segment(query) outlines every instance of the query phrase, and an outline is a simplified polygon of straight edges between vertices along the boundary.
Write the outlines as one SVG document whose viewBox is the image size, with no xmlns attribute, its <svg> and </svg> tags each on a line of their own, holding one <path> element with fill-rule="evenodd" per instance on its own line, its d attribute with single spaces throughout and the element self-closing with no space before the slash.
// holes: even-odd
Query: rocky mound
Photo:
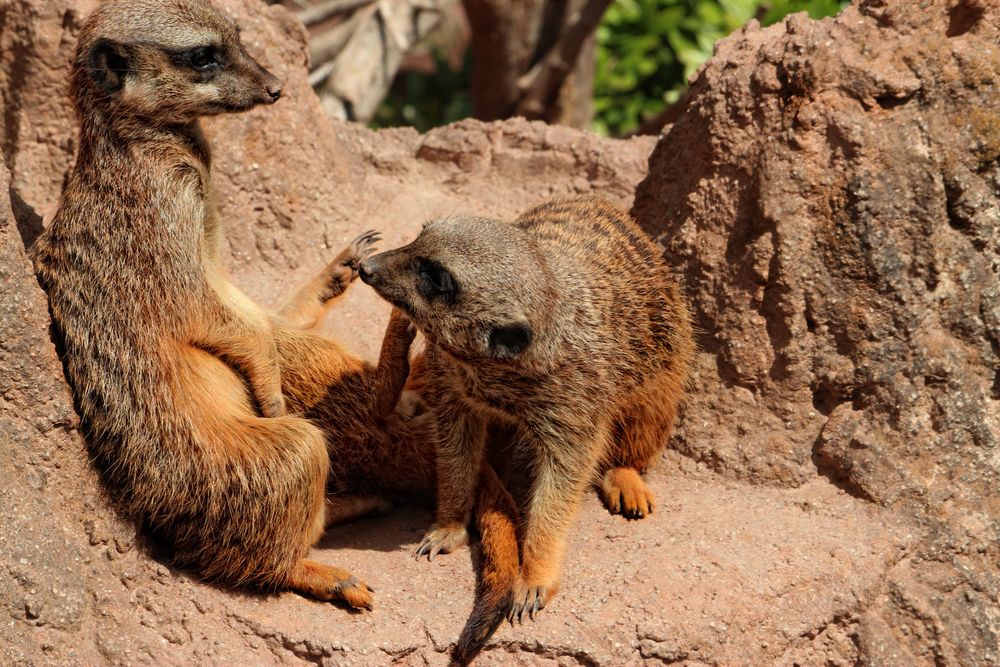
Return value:
<svg viewBox="0 0 1000 667">
<path fill-rule="evenodd" d="M 518 120 L 487 124 L 468 121 L 420 135 L 410 130 L 375 131 L 327 121 L 307 84 L 303 30 L 282 11 L 248 0 L 219 2 L 239 17 L 250 50 L 287 81 L 288 97 L 272 108 L 209 121 L 222 218 L 229 226 L 230 265 L 239 283 L 263 303 L 273 304 L 359 231 L 383 228 L 387 247 L 411 238 L 426 218 L 461 210 L 508 217 L 552 194 L 594 191 L 628 208 L 661 240 L 696 306 L 702 349 L 692 398 L 676 438 L 650 481 L 661 508 L 644 522 L 628 523 L 586 500 L 571 547 L 563 592 L 534 625 L 499 631 L 479 664 L 765 663 L 802 664 L 988 664 L 997 662 L 1000 393 L 1000 161 L 1000 18 L 985 2 L 866 2 L 820 23 L 797 16 L 764 31 L 753 25 L 723 41 L 694 82 L 689 108 L 659 139 L 614 140 Z M 49 330 L 45 302 L 24 252 L 53 209 L 73 154 L 75 129 L 63 84 L 75 35 L 92 2 L 12 0 L 0 8 L 0 135 L 7 169 L 0 169 L 0 441 L 8 444 L 0 468 L 7 482 L 0 494 L 0 660 L 6 664 L 192 663 L 443 664 L 471 606 L 473 578 L 467 554 L 419 564 L 407 557 L 430 517 L 421 507 L 336 529 L 316 549 L 315 557 L 357 570 L 377 589 L 377 610 L 359 615 L 292 595 L 260 596 L 210 587 L 160 561 L 130 523 L 114 516 L 91 469 Z M 387 311 L 360 285 L 331 317 L 330 330 L 364 355 L 374 356 Z"/>
<path fill-rule="evenodd" d="M 705 336 L 701 372 L 677 449 L 725 475 L 757 483 L 797 486 L 820 474 L 853 496 L 915 519 L 921 537 L 888 573 L 884 591 L 858 619 L 855 642 L 871 662 L 986 664 L 997 660 L 1000 401 L 1000 15 L 985 3 L 861 2 L 831 21 L 812 22 L 800 15 L 766 31 L 752 24 L 723 42 L 692 86 L 691 105 L 653 151 L 649 177 L 639 186 L 633 211 L 645 227 L 663 240 L 667 255 L 683 272 Z"/>
</svg>

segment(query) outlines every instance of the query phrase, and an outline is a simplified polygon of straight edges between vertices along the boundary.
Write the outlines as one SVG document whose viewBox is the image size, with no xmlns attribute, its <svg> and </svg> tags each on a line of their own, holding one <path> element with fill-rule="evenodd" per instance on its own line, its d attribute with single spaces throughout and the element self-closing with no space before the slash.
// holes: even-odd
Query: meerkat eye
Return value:
<svg viewBox="0 0 1000 667">
<path fill-rule="evenodd" d="M 447 303 L 454 303 L 458 294 L 458 285 L 451 273 L 439 263 L 432 260 L 421 258 L 417 264 L 417 291 L 428 300 L 432 300 L 436 297 L 443 297 Z"/>
<path fill-rule="evenodd" d="M 533 337 L 533 332 L 530 325 L 526 322 L 518 322 L 495 327 L 490 330 L 488 342 L 490 351 L 495 358 L 502 360 L 510 360 L 523 352 L 531 344 Z"/>
<path fill-rule="evenodd" d="M 218 67 L 222 64 L 217 47 L 211 45 L 195 48 L 188 52 L 188 63 L 192 69 L 200 72 L 204 72 Z"/>
</svg>

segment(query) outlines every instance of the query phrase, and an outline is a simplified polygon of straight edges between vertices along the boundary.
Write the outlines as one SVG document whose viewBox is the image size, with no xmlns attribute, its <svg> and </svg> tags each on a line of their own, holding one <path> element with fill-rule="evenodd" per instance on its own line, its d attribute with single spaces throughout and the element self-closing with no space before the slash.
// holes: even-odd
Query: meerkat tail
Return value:
<svg viewBox="0 0 1000 667">
<path fill-rule="evenodd" d="M 466 664 L 475 658 L 505 618 L 513 600 L 513 590 L 520 568 L 517 527 L 520 521 L 517 506 L 491 466 L 484 462 L 480 475 L 480 486 L 474 511 L 475 524 L 480 537 L 480 563 L 474 607 L 454 650 L 453 657 L 459 664 Z"/>
</svg>

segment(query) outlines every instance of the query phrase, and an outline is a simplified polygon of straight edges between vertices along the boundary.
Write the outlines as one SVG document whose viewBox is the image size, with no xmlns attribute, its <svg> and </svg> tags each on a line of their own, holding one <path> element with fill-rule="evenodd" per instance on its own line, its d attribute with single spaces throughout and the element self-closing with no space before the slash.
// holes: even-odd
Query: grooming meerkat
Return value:
<svg viewBox="0 0 1000 667">
<path fill-rule="evenodd" d="M 368 258 L 360 267 L 360 278 L 403 312 L 425 334 L 428 343 L 423 364 L 424 395 L 439 423 L 436 520 L 416 552 L 431 557 L 467 543 L 466 531 L 490 423 L 507 425 L 516 448 L 528 455 L 532 482 L 523 510 L 520 574 L 502 612 L 519 619 L 544 607 L 558 588 L 567 535 L 578 501 L 593 481 L 610 510 L 636 519 L 653 510 L 653 498 L 640 475 L 669 438 L 695 351 L 690 316 L 678 286 L 670 279 L 657 247 L 630 218 L 595 197 L 551 201 L 526 213 L 512 224 L 470 216 L 431 221 L 412 244 Z M 482 634 L 459 641 L 459 654 L 466 654 L 486 640 Z M 484 627 L 496 621 L 499 610 L 479 609 Z"/>
<path fill-rule="evenodd" d="M 53 221 L 31 249 L 37 273 L 49 296 L 50 310 L 91 453 L 123 511 L 142 520 L 170 544 L 176 561 L 211 579 L 269 590 L 288 589 L 323 600 L 339 599 L 354 607 L 371 607 L 372 589 L 347 571 L 304 558 L 329 521 L 346 519 L 381 506 L 377 496 L 325 495 L 331 463 L 326 435 L 335 456 L 342 441 L 334 428 L 346 423 L 357 429 L 344 435 L 346 451 L 364 450 L 372 438 L 389 450 L 394 428 L 408 434 L 417 426 L 392 413 L 407 376 L 412 330 L 398 314 L 390 321 L 378 367 L 367 364 L 343 351 L 336 343 L 306 331 L 349 284 L 377 236 L 362 235 L 274 315 L 261 309 L 229 282 L 220 259 L 221 228 L 212 204 L 209 149 L 198 124 L 198 116 L 242 111 L 278 100 L 282 85 L 244 50 L 235 24 L 202 0 L 108 0 L 88 18 L 81 32 L 71 73 L 71 91 L 81 124 L 78 155 Z M 433 476 L 425 454 L 415 444 L 396 458 L 417 460 L 411 476 Z M 305 418 L 286 414 L 286 409 L 327 419 L 326 433 Z M 339 391 L 349 392 L 351 401 L 340 401 Z"/>
</svg>

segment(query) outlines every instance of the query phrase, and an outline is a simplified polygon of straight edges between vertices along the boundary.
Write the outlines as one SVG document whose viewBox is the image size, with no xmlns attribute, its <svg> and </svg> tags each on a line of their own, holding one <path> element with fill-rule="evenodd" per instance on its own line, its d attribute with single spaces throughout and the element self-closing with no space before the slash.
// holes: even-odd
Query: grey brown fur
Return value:
<svg viewBox="0 0 1000 667">
<path fill-rule="evenodd" d="M 438 420 L 438 503 L 435 521 L 417 552 L 431 557 L 463 545 L 490 424 L 508 428 L 515 448 L 528 457 L 532 483 L 523 507 L 520 570 L 506 614 L 519 618 L 543 608 L 558 588 L 568 529 L 585 488 L 594 482 L 611 511 L 638 518 L 653 510 L 653 498 L 639 474 L 667 444 L 695 351 L 689 313 L 678 287 L 670 278 L 656 246 L 631 219 L 598 198 L 554 200 L 525 213 L 513 224 L 473 217 L 443 219 L 428 224 L 413 244 L 369 258 L 361 267 L 361 278 L 408 316 L 429 339 L 423 370 L 424 394 Z"/>
</svg>

